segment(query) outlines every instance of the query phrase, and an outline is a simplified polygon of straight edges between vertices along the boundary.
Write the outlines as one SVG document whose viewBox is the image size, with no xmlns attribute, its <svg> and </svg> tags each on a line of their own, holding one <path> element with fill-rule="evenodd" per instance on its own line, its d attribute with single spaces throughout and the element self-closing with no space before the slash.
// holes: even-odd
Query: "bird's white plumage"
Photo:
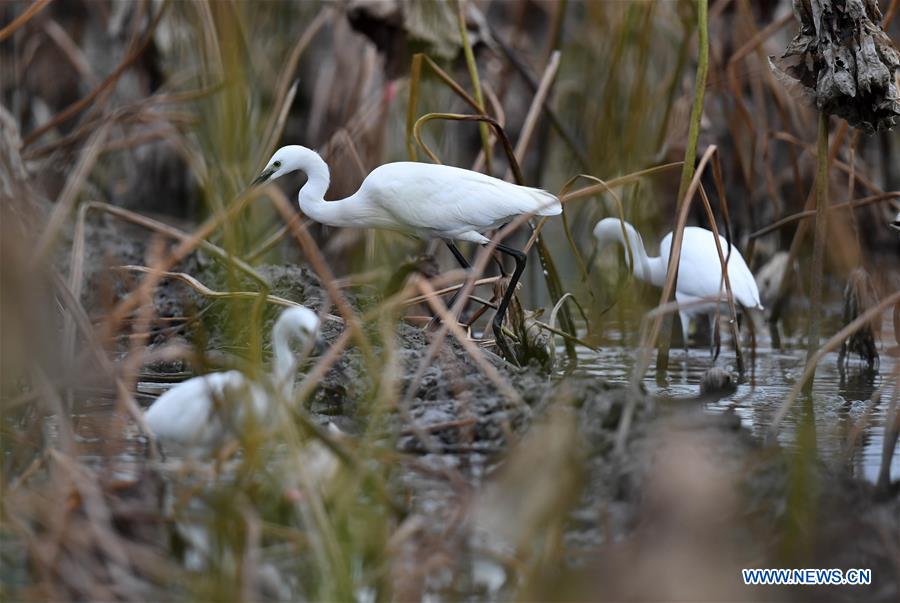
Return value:
<svg viewBox="0 0 900 603">
<path fill-rule="evenodd" d="M 311 218 L 326 225 L 393 229 L 411 233 L 424 238 L 438 238 L 469 241 L 484 244 L 489 240 L 482 233 L 497 227 L 522 214 L 549 216 L 561 213 L 561 204 L 555 196 L 543 190 L 517 185 L 473 171 L 449 166 L 412 162 L 396 162 L 379 166 L 368 175 L 356 193 L 345 199 L 326 202 L 324 196 L 329 184 L 329 168 L 316 152 L 298 145 L 289 145 L 276 151 L 258 181 L 273 179 L 296 170 L 304 171 L 309 179 L 299 195 L 301 210 Z"/>
<path fill-rule="evenodd" d="M 163 441 L 189 447 L 200 452 L 208 452 L 219 446 L 230 429 L 242 423 L 248 409 L 258 421 L 263 421 L 269 395 L 262 386 L 250 380 L 240 371 L 232 370 L 191 378 L 173 387 L 157 399 L 144 415 L 146 425 L 156 437 Z"/>
<path fill-rule="evenodd" d="M 685 227 L 680 260 L 676 293 L 687 299 L 724 298 L 724 284 L 722 280 L 721 264 L 715 244 L 715 234 L 706 229 L 697 227 Z M 728 259 L 727 263 L 729 280 L 735 301 L 747 308 L 762 309 L 756 282 L 744 259 L 736 247 L 732 246 L 730 256 L 728 242 L 720 234 L 719 238 L 722 252 Z M 673 233 L 669 233 L 660 241 L 660 254 L 664 264 L 668 265 Z"/>
<path fill-rule="evenodd" d="M 700 314 L 710 314 L 727 299 L 714 233 L 707 229 L 696 227 L 686 227 L 684 231 L 675 296 L 679 305 L 683 332 L 686 342 L 689 317 Z M 624 246 L 627 239 L 633 253 L 635 264 L 633 270 L 636 277 L 660 287 L 665 283 L 673 233 L 668 234 L 660 241 L 660 257 L 648 257 L 641 237 L 631 225 L 616 218 L 607 218 L 598 222 L 593 231 L 600 248 L 616 241 Z M 756 282 L 744 259 L 736 247 L 732 246 L 730 252 L 726 239 L 720 235 L 719 239 L 723 254 L 728 258 L 727 265 L 729 280 L 735 302 L 748 309 L 762 309 Z"/>
<path fill-rule="evenodd" d="M 274 365 L 272 374 L 268 379 L 256 380 L 238 370 L 213 373 L 189 379 L 171 388 L 157 399 L 144 414 L 144 421 L 153 434 L 162 441 L 187 447 L 189 451 L 204 454 L 220 446 L 229 434 L 253 421 L 260 426 L 274 423 L 277 407 L 277 396 L 289 401 L 292 392 L 295 361 L 290 348 L 290 339 L 300 340 L 303 355 L 307 354 L 319 328 L 319 316 L 305 307 L 292 307 L 282 312 L 273 328 Z"/>
<path fill-rule="evenodd" d="M 476 172 L 450 166 L 405 162 L 397 162 L 383 165 L 375 169 L 364 181 L 357 195 L 364 196 L 383 209 L 400 228 L 408 229 L 425 238 L 438 237 L 486 242 L 486 238 L 472 236 L 498 227 L 520 214 L 553 215 L 560 213 L 561 207 L 557 198 L 543 190 L 520 186 Z"/>
</svg>

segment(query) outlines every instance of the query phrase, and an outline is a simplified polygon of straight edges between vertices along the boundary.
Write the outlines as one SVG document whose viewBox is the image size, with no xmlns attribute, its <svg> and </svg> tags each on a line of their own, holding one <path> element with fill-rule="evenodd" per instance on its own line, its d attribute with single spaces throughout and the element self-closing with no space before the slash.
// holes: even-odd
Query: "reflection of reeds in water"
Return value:
<svg viewBox="0 0 900 603">
<path fill-rule="evenodd" d="M 463 2 L 452 29 L 473 32 L 455 61 L 436 61 L 411 43 L 409 77 L 388 81 L 373 45 L 348 27 L 340 5 L 196 2 L 85 6 L 75 15 L 44 3 L 4 5 L 0 34 L 4 115 L 0 206 L 3 496 L 0 592 L 12 599 L 288 599 L 421 598 L 426 593 L 491 598 L 501 586 L 514 599 L 672 594 L 732 596 L 729 559 L 765 560 L 780 551 L 803 551 L 820 507 L 817 493 L 797 494 L 810 477 L 735 439 L 730 427 L 649 426 L 650 404 L 638 387 L 625 391 L 571 379 L 552 385 L 532 371 L 515 372 L 485 356 L 449 315 L 445 296 L 460 289 L 487 298 L 494 284 L 488 252 L 474 249 L 473 270 L 428 278 L 403 261 L 414 247 L 398 234 L 325 231 L 298 218 L 292 199 L 273 187 L 248 191 L 248 182 L 282 139 L 321 149 L 335 176 L 329 197 L 353 191 L 372 166 L 410 155 L 483 169 L 553 191 L 575 174 L 594 174 L 563 187 L 566 220 L 537 222 L 521 243 L 536 250 L 520 296 L 522 306 L 558 305 L 549 323 L 572 346 L 579 314 L 589 323 L 589 344 L 608 343 L 607 330 L 624 324 L 631 346 L 651 349 L 657 319 L 671 310 L 617 274 L 609 258 L 590 266 L 590 230 L 599 218 L 619 214 L 646 232 L 696 222 L 726 232 L 756 267 L 778 248 L 790 248 L 789 267 L 806 265 L 813 203 L 813 113 L 787 94 L 766 66 L 789 22 L 748 1 L 711 4 L 709 78 L 693 116 L 698 14 L 692 2 L 494 4 L 484 17 L 495 40 L 487 45 Z M 250 429 L 213 464 L 174 468 L 140 432 L 140 384 L 162 366 L 201 371 L 225 363 L 260 372 L 267 352 L 266 327 L 279 304 L 295 302 L 305 286 L 320 293 L 330 347 L 302 370 L 290 420 L 268 435 Z M 858 138 L 837 125 L 826 158 L 832 206 L 825 265 L 836 277 L 895 241 L 896 233 L 881 233 L 898 176 L 883 138 Z M 878 302 L 815 350 L 809 367 L 897 299 L 887 270 L 874 270 Z M 315 275 L 298 287 L 280 289 L 262 263 L 307 264 Z M 355 429 L 352 436 L 334 436 L 307 407 L 326 407 L 333 397 Z M 51 95 L 28 74 L 70 68 L 82 78 Z M 172 161 L 188 183 L 163 200 L 154 166 Z M 786 319 L 806 284 L 790 273 L 774 306 Z M 433 311 L 445 320 L 428 341 L 400 322 Z M 743 511 L 761 532 L 738 545 L 726 535 L 742 528 Z M 449 416 L 427 396 L 449 389 L 460 416 Z M 137 180 L 152 201 L 136 208 L 122 191 Z M 100 423 L 83 419 L 100 397 L 114 402 Z M 421 457 L 396 451 L 398 435 L 431 454 Z M 775 428 L 812 372 L 806 369 L 774 423 Z M 105 236 L 123 258 L 109 257 L 92 242 Z M 179 205 L 179 223 L 151 214 Z M 678 169 L 687 201 L 676 216 Z M 596 573 L 566 569 L 574 554 Z M 689 585 L 679 580 L 691 567 L 704 566 Z M 21 155 L 29 164 L 28 183 L 14 164 Z M 480 470 L 504 464 L 483 486 Z M 7 122 L 23 129 L 24 146 L 15 141 Z M 206 347 L 240 352 L 224 361 Z M 486 386 L 467 392 L 473 374 Z M 772 494 L 766 503 L 749 486 Z M 520 435 L 532 414 L 536 427 Z M 106 37 L 104 23 L 122 35 Z"/>
</svg>

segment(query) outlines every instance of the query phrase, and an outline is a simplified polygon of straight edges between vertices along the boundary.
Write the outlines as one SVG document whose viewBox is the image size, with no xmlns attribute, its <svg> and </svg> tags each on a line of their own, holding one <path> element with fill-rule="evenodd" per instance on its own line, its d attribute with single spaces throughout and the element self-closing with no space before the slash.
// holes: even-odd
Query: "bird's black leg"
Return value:
<svg viewBox="0 0 900 603">
<path fill-rule="evenodd" d="M 454 256 L 457 261 L 463 269 L 467 270 L 471 267 L 469 263 L 465 257 L 458 248 L 453 241 L 449 240 L 445 240 L 445 242 L 451 252 Z"/>
<path fill-rule="evenodd" d="M 462 268 L 468 271 L 471 267 L 468 261 L 452 240 L 444 240 L 446 245 Z M 430 330 L 440 322 L 438 315 L 433 313 L 433 317 L 426 327 L 426 330 Z M 452 309 L 458 296 L 458 290 L 450 299 L 446 306 L 448 309 Z M 459 314 L 462 316 L 465 310 L 464 306 Z"/>
<path fill-rule="evenodd" d="M 493 319 L 493 331 L 499 346 L 503 338 L 501 330 L 502 326 L 502 322 L 517 284 L 524 270 L 526 262 L 526 255 L 521 251 L 498 243 L 496 246 L 497 250 L 505 254 L 512 256 L 515 261 L 515 267 L 506 291 L 503 296 Z"/>
<path fill-rule="evenodd" d="M 457 261 L 464 270 L 469 270 L 471 267 L 469 263 L 465 257 L 452 240 L 444 240 L 447 246 Z M 452 295 L 447 305 L 448 308 L 452 309 L 458 296 L 458 291 Z M 461 309 L 460 316 L 464 315 L 465 306 Z"/>
</svg>

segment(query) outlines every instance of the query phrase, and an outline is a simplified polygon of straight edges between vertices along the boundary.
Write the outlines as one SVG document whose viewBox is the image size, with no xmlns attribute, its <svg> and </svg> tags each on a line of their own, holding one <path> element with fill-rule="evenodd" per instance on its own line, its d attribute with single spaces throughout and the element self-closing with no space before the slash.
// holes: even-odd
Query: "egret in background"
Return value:
<svg viewBox="0 0 900 603">
<path fill-rule="evenodd" d="M 317 314 L 305 307 L 293 307 L 282 311 L 273 328 L 272 337 L 274 355 L 272 375 L 267 379 L 257 380 L 238 370 L 211 373 L 186 380 L 165 392 L 145 411 L 144 420 L 154 435 L 163 441 L 178 444 L 200 453 L 208 453 L 222 445 L 232 429 L 239 429 L 250 420 L 262 425 L 272 424 L 278 399 L 291 400 L 297 359 L 291 350 L 291 339 L 299 344 L 299 358 L 306 358 L 317 340 L 320 323 Z"/>
<path fill-rule="evenodd" d="M 688 348 L 688 322 L 694 315 L 707 314 L 714 333 L 716 308 L 727 302 L 721 266 L 715 243 L 714 234 L 709 230 L 698 227 L 686 227 L 684 231 L 675 296 L 679 309 L 685 348 Z M 596 224 L 593 233 L 598 243 L 598 252 L 615 241 L 626 246 L 625 236 L 633 254 L 634 264 L 630 269 L 638 279 L 662 288 L 666 280 L 672 233 L 667 234 L 660 242 L 660 257 L 648 257 L 640 234 L 628 223 L 615 218 L 605 218 Z M 730 256 L 728 243 L 724 237 L 719 236 L 722 251 L 728 258 L 728 274 L 734 301 L 747 309 L 762 309 L 756 282 L 744 259 L 738 250 L 732 246 Z"/>
<path fill-rule="evenodd" d="M 459 264 L 467 270 L 471 266 L 453 242 L 457 240 L 487 245 L 490 241 L 483 233 L 501 226 L 516 216 L 527 214 L 546 216 L 559 215 L 562 209 L 559 199 L 547 191 L 517 185 L 473 171 L 444 165 L 409 162 L 388 163 L 378 167 L 367 176 L 356 193 L 342 200 L 325 201 L 324 196 L 331 180 L 327 163 L 314 151 L 297 144 L 278 149 L 253 184 L 269 181 L 298 170 L 305 172 L 308 180 L 299 193 L 299 205 L 302 212 L 310 218 L 327 226 L 377 228 L 401 231 L 425 239 L 443 239 Z M 522 251 L 497 243 L 497 250 L 514 258 L 515 269 L 493 320 L 493 331 L 499 340 L 502 321 L 526 262 L 526 256 Z"/>
</svg>

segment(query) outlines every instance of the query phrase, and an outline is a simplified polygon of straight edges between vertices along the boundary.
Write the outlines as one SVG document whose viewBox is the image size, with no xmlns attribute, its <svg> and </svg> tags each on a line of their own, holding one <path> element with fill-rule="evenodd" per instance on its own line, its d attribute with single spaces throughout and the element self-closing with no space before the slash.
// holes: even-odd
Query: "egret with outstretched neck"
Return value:
<svg viewBox="0 0 900 603">
<path fill-rule="evenodd" d="M 715 309 L 727 300 L 721 265 L 715 242 L 715 235 L 709 230 L 698 227 L 686 227 L 684 231 L 675 296 L 678 303 L 685 349 L 688 347 L 688 322 L 694 315 L 707 314 L 710 318 L 710 326 L 714 327 Z M 634 265 L 629 268 L 638 279 L 662 288 L 666 280 L 672 237 L 672 233 L 667 234 L 660 242 L 660 257 L 649 257 L 641 237 L 632 225 L 617 218 L 605 218 L 596 224 L 593 233 L 598 243 L 598 252 L 613 242 L 630 247 Z M 727 257 L 728 275 L 734 301 L 744 308 L 762 310 L 756 281 L 739 251 L 732 245 L 730 254 L 727 240 L 720 235 L 719 239 L 723 254 Z M 630 260 L 626 248 L 626 261 Z"/>
<path fill-rule="evenodd" d="M 462 268 L 469 269 L 470 265 L 453 241 L 467 241 L 485 245 L 491 242 L 483 233 L 502 226 L 515 217 L 524 214 L 544 216 L 559 215 L 562 210 L 559 198 L 544 190 L 517 185 L 473 171 L 450 166 L 412 162 L 398 162 L 381 165 L 367 176 L 356 193 L 342 200 L 325 201 L 324 196 L 329 186 L 330 176 L 327 164 L 315 151 L 299 145 L 290 145 L 278 149 L 253 184 L 259 184 L 298 170 L 306 173 L 307 181 L 299 193 L 299 205 L 302 212 L 310 218 L 327 226 L 374 228 L 396 230 L 427 239 L 443 239 Z M 498 339 L 504 315 L 525 266 L 526 255 L 520 250 L 498 243 L 497 250 L 514 258 L 515 266 L 510 282 L 494 316 L 493 329 Z"/>
<path fill-rule="evenodd" d="M 157 399 L 144 414 L 145 424 L 159 440 L 189 447 L 193 452 L 206 453 L 219 448 L 233 429 L 240 430 L 250 419 L 258 425 L 272 424 L 278 400 L 290 401 L 293 393 L 294 375 L 298 360 L 307 356 L 317 341 L 320 321 L 316 313 L 305 307 L 293 307 L 282 311 L 272 330 L 273 370 L 268 379 L 255 379 L 240 370 L 217 372 L 189 379 L 171 388 Z M 297 341 L 300 353 L 296 357 L 291 350 L 291 340 Z"/>
</svg>

